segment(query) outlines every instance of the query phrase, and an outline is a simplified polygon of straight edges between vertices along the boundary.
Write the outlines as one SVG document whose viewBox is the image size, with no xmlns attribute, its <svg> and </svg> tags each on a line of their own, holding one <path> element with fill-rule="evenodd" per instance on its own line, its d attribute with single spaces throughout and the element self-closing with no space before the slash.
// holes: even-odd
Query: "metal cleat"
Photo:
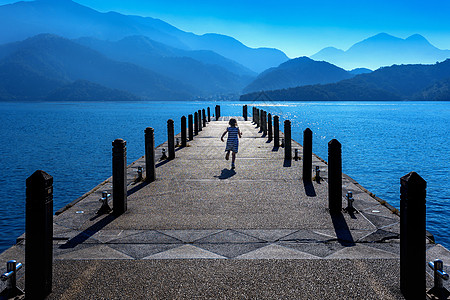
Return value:
<svg viewBox="0 0 450 300">
<path fill-rule="evenodd" d="M 346 208 L 344 208 L 344 212 L 346 212 L 350 214 L 356 212 L 356 210 L 353 206 L 354 198 L 353 200 L 352 192 L 350 191 L 348 191 L 346 197 L 348 204 Z"/>
<path fill-rule="evenodd" d="M 102 202 L 102 206 L 101 207 L 97 212 L 96 214 L 100 215 L 103 214 L 107 214 L 111 212 L 112 210 L 108 204 L 109 197 L 111 196 L 107 191 L 103 191 L 102 194 L 102 198 L 99 199 L 100 202 Z"/>
<path fill-rule="evenodd" d="M 320 178 L 321 180 L 320 173 L 320 168 L 319 166 L 315 166 L 315 172 L 314 181 L 317 181 L 315 182 L 320 183 Z"/>
<path fill-rule="evenodd" d="M 137 177 L 136 182 L 142 181 L 143 179 L 143 170 L 142 166 L 138 166 L 137 171 Z"/>
<path fill-rule="evenodd" d="M 450 296 L 450 292 L 443 286 L 443 280 L 447 280 L 449 279 L 449 275 L 445 272 L 443 270 L 443 264 L 442 260 L 437 259 L 432 262 L 429 262 L 428 265 L 433 271 L 434 269 L 434 287 L 428 291 L 428 293 L 433 295 L 439 299 L 446 299 Z"/>
<path fill-rule="evenodd" d="M 3 291 L 0 294 L 0 299 L 10 299 L 24 294 L 24 292 L 16 286 L 17 272 L 23 267 L 22 263 L 17 263 L 16 260 L 11 260 L 7 262 L 7 272 L 3 273 L 0 277 L 1 281 L 7 281 L 7 288 Z"/>
<path fill-rule="evenodd" d="M 164 160 L 168 158 L 166 154 L 166 150 L 164 147 L 162 150 L 162 155 L 160 159 L 160 160 Z"/>
</svg>

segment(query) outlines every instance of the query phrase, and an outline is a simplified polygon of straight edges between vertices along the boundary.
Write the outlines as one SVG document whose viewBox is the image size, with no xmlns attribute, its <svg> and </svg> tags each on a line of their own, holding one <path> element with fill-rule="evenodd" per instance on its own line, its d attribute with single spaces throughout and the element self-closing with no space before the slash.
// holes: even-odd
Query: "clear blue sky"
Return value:
<svg viewBox="0 0 450 300">
<path fill-rule="evenodd" d="M 419 32 L 440 49 L 450 49 L 450 0 L 444 0 L 339 0 L 312 0 L 308 1 L 298 0 L 259 1 L 243 0 L 172 0 L 168 1 L 154 0 L 76 0 L 74 1 L 103 12 L 116 11 L 121 13 L 148 16 L 161 19 L 183 30 L 201 34 L 211 32 L 220 33 L 232 36 L 251 47 L 272 47 L 282 49 L 289 57 L 308 56 L 329 45 L 345 50 L 355 43 L 378 33 L 385 32 L 403 38 Z M 0 0 L 0 4 L 16 2 L 8 0 Z"/>
</svg>

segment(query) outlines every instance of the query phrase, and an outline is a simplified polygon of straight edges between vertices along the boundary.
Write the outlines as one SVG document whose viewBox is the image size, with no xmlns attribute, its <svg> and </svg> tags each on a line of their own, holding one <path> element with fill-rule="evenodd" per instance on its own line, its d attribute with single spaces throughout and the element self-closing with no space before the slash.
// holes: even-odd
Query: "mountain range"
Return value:
<svg viewBox="0 0 450 300">
<path fill-rule="evenodd" d="M 285 100 L 319 100 L 317 101 L 345 100 L 450 100 L 450 58 L 446 61 L 432 65 L 413 64 L 409 65 L 394 65 L 390 67 L 384 67 L 370 73 L 358 75 L 352 78 L 333 83 L 323 85 L 319 84 L 270 91 L 266 91 L 264 95 L 272 100 L 278 101 Z M 240 99 L 246 101 L 252 101 L 261 97 L 261 92 L 256 92 L 242 95 Z"/>
<path fill-rule="evenodd" d="M 315 60 L 323 60 L 346 69 L 350 69 L 363 67 L 374 70 L 380 67 L 396 64 L 430 64 L 450 58 L 450 50 L 442 50 L 435 47 L 425 38 L 419 34 L 415 34 L 405 39 L 395 37 L 386 33 L 380 33 L 355 44 L 346 51 L 332 47 L 325 48 L 310 57 Z"/>
<path fill-rule="evenodd" d="M 244 88 L 243 92 L 247 93 L 265 90 L 274 90 L 314 84 L 324 84 L 336 82 L 353 77 L 355 74 L 347 71 L 334 65 L 324 61 L 315 61 L 307 57 L 300 57 L 283 63 L 275 68 L 271 68 L 263 72 L 252 82 Z M 356 73 L 364 72 L 364 70 L 357 70 Z"/>
<path fill-rule="evenodd" d="M 2 98 L 13 100 L 44 100 L 56 90 L 64 86 L 69 86 L 77 80 L 83 80 L 100 85 L 104 88 L 115 89 L 128 92 L 144 99 L 164 99 L 171 100 L 192 99 L 193 95 L 200 93 L 195 88 L 142 67 L 130 63 L 114 61 L 96 51 L 59 36 L 47 34 L 42 34 L 23 41 L 0 46 L 0 94 Z"/>
<path fill-rule="evenodd" d="M 279 49 L 265 48 L 252 49 L 231 37 L 218 34 L 210 34 L 198 35 L 183 31 L 161 20 L 147 17 L 125 15 L 114 12 L 102 13 L 69 0 L 36 0 L 34 1 L 23 1 L 12 4 L 0 6 L 0 27 L 14 30 L 4 30 L 0 36 L 0 44 L 18 41 L 43 33 L 49 33 L 72 39 L 83 37 L 93 37 L 101 40 L 116 41 L 129 36 L 144 36 L 154 41 L 182 50 L 209 50 L 238 63 L 257 73 L 261 72 L 288 60 L 287 56 Z"/>
<path fill-rule="evenodd" d="M 183 31 L 163 21 L 154 18 L 124 15 L 114 12 L 102 13 L 69 0 L 34 0 L 0 6 L 0 26 L 11 30 L 4 30 L 0 36 L 0 100 L 12 101 L 51 100 L 189 100 L 202 98 L 215 99 L 237 99 L 242 92 L 247 94 L 240 98 L 249 98 L 248 93 L 273 90 L 277 96 L 289 91 L 289 99 L 299 97 L 304 100 L 307 94 L 316 99 L 340 99 L 351 98 L 372 99 L 385 97 L 394 99 L 441 99 L 447 95 L 450 75 L 444 72 L 438 76 L 424 77 L 418 73 L 423 82 L 408 78 L 419 88 L 413 93 L 390 88 L 403 82 L 417 67 L 400 66 L 393 74 L 369 70 L 396 63 L 433 62 L 450 57 L 450 50 L 441 50 L 431 45 L 424 37 L 416 34 L 404 40 L 385 34 L 379 34 L 356 44 L 346 51 L 328 47 L 312 56 L 290 59 L 280 50 L 268 48 L 250 48 L 231 37 L 213 33 L 200 35 Z M 356 88 L 367 89 L 356 94 Z"/>
</svg>

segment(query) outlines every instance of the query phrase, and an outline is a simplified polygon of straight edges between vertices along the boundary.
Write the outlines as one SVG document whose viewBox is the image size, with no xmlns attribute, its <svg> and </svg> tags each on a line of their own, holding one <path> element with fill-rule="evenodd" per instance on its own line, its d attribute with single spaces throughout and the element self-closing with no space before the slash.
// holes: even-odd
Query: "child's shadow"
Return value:
<svg viewBox="0 0 450 300">
<path fill-rule="evenodd" d="M 215 176 L 213 177 L 218 178 L 222 180 L 225 179 L 227 179 L 235 175 L 237 173 L 233 170 L 227 169 L 226 168 L 222 170 L 220 176 Z"/>
</svg>

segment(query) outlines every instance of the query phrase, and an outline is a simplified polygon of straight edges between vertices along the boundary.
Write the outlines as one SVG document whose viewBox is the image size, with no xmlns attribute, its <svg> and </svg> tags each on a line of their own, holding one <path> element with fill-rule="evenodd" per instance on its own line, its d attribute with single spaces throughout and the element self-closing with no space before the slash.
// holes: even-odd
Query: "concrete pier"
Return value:
<svg viewBox="0 0 450 300">
<path fill-rule="evenodd" d="M 312 166 L 320 166 L 322 181 L 302 183 L 303 160 L 294 160 L 288 165 L 284 164 L 284 149 L 279 149 L 262 136 L 255 124 L 236 117 L 243 136 L 240 140 L 235 170 L 231 170 L 231 162 L 224 159 L 225 144 L 219 138 L 227 126 L 229 117 L 222 117 L 217 121 L 210 122 L 185 148 L 177 150 L 175 160 L 159 162 L 161 148 L 168 148 L 166 143 L 155 149 L 157 178 L 153 183 L 135 181 L 138 166 L 145 168 L 145 159 L 141 158 L 127 167 L 127 210 L 119 216 L 111 214 L 97 215 L 102 191 L 112 191 L 111 177 L 76 201 L 58 212 L 53 221 L 53 289 L 48 299 L 181 299 L 204 298 L 313 299 L 404 299 L 400 291 L 400 245 L 399 241 L 400 219 L 397 211 L 376 198 L 347 175 L 342 174 L 343 194 L 352 191 L 356 213 L 330 214 L 328 207 L 328 164 L 313 154 Z M 439 245 L 427 243 L 427 260 L 443 259 L 447 273 L 450 257 L 448 250 Z M 0 265 L 11 259 L 24 260 L 24 237 L 17 244 L 0 255 Z M 299 150 L 299 156 L 303 156 L 303 148 L 293 140 L 292 147 Z M 427 289 L 433 286 L 433 278 L 427 276 Z"/>
</svg>

